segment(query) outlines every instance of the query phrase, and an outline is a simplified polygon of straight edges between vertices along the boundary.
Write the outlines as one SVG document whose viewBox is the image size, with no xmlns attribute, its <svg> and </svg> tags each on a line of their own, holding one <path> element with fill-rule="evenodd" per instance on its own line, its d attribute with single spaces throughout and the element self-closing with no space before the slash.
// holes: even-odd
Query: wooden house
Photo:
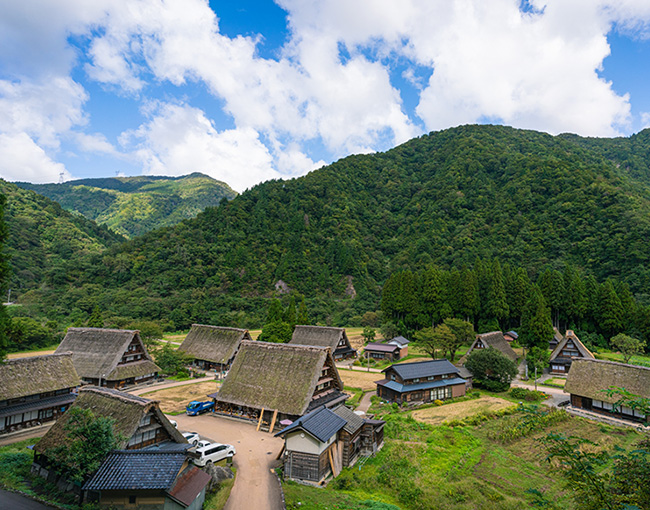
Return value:
<svg viewBox="0 0 650 510">
<path fill-rule="evenodd" d="M 328 347 L 331 351 L 335 361 L 353 358 L 356 356 L 356 350 L 352 348 L 344 328 L 327 327 L 317 326 L 297 325 L 294 330 L 292 338 L 288 344 L 295 345 L 305 345 L 319 347 Z"/>
<path fill-rule="evenodd" d="M 384 421 L 363 419 L 348 408 L 342 405 L 331 410 L 324 407 L 320 407 L 303 416 L 276 434 L 285 438 L 285 446 L 283 450 L 284 472 L 285 479 L 291 479 L 314 483 L 321 483 L 330 476 L 337 476 L 342 468 L 353 465 L 361 455 L 371 455 L 383 446 L 383 433 Z"/>
<path fill-rule="evenodd" d="M 194 358 L 194 364 L 205 370 L 215 369 L 222 371 L 228 370 L 243 340 L 252 340 L 248 331 L 244 329 L 193 324 L 190 331 L 181 345 L 179 350 Z"/>
<path fill-rule="evenodd" d="M 516 340 L 518 340 L 518 334 L 514 331 L 509 331 L 505 333 L 504 332 L 504 337 L 508 343 L 510 343 Z"/>
<path fill-rule="evenodd" d="M 567 330 L 564 336 L 554 349 L 550 357 L 549 366 L 550 373 L 555 374 L 566 374 L 568 373 L 573 360 L 577 358 L 594 359 L 594 355 L 588 350 L 575 334 L 572 330 Z"/>
<path fill-rule="evenodd" d="M 549 341 L 549 348 L 552 352 L 556 348 L 558 344 L 563 338 L 563 337 L 558 328 L 554 327 L 553 328 L 554 334 L 553 338 Z"/>
<path fill-rule="evenodd" d="M 77 372 L 84 382 L 95 385 L 117 388 L 149 381 L 158 375 L 160 369 L 153 361 L 147 352 L 146 348 L 141 339 L 138 331 L 96 328 L 69 328 L 65 337 L 57 349 L 55 353 L 71 352 L 74 365 Z"/>
<path fill-rule="evenodd" d="M 366 345 L 364 349 L 364 357 L 382 360 L 387 359 L 391 361 L 395 361 L 401 358 L 401 353 L 402 349 L 398 345 L 373 342 Z"/>
<path fill-rule="evenodd" d="M 445 359 L 421 362 L 394 364 L 382 371 L 385 375 L 384 379 L 376 382 L 378 396 L 390 402 L 429 402 L 463 396 L 466 391 L 466 381 L 460 377 L 458 368 Z"/>
<path fill-rule="evenodd" d="M 411 341 L 402 336 L 397 336 L 384 343 L 388 344 L 395 345 L 400 347 L 400 351 L 399 358 L 403 358 L 408 355 L 408 345 Z"/>
<path fill-rule="evenodd" d="M 113 429 L 115 434 L 119 439 L 117 449 L 135 450 L 155 445 L 174 443 L 189 447 L 187 441 L 160 410 L 158 402 L 112 389 L 87 386 L 81 388 L 73 406 L 82 409 L 90 409 L 96 417 L 106 417 L 114 419 Z M 69 414 L 65 413 L 47 432 L 34 448 L 35 455 L 32 471 L 51 481 L 57 480 L 56 464 L 48 457 L 50 450 L 69 441 L 67 426 Z"/>
<path fill-rule="evenodd" d="M 469 356 L 474 349 L 482 349 L 491 347 L 499 351 L 514 362 L 518 357 L 517 355 L 511 347 L 501 331 L 495 331 L 493 332 L 485 333 L 477 335 L 475 340 L 470 348 L 467 352 L 466 356 Z"/>
<path fill-rule="evenodd" d="M 347 398 L 330 350 L 324 347 L 243 341 L 239 351 L 219 391 L 209 396 L 215 399 L 215 412 L 256 421 L 259 427 L 268 427 L 271 431 L 282 420 L 293 420 L 320 406 L 332 407 L 342 402 Z"/>
<path fill-rule="evenodd" d="M 473 382 L 473 373 L 463 365 L 461 366 L 457 366 L 457 367 L 459 371 L 459 376 L 466 381 L 466 389 L 468 390 L 472 388 Z"/>
<path fill-rule="evenodd" d="M 111 452 L 96 473 L 84 485 L 85 500 L 101 508 L 108 508 L 112 510 L 199 510 L 203 507 L 206 489 L 211 478 L 206 472 L 190 464 L 184 450 L 177 451 L 144 449 L 145 450 L 121 450 Z"/>
<path fill-rule="evenodd" d="M 649 417 L 638 411 L 628 407 L 614 408 L 614 404 L 620 399 L 616 396 L 609 397 L 605 391 L 612 387 L 622 388 L 633 394 L 646 399 L 650 398 L 650 368 L 646 367 L 587 358 L 573 359 L 563 391 L 570 394 L 570 401 L 572 407 L 619 418 L 635 422 L 650 423 Z"/>
<path fill-rule="evenodd" d="M 81 381 L 73 365 L 72 354 L 64 353 L 7 360 L 0 364 L 0 434 L 8 433 L 13 431 L 38 425 L 58 419 L 74 401 L 78 387 Z"/>
</svg>

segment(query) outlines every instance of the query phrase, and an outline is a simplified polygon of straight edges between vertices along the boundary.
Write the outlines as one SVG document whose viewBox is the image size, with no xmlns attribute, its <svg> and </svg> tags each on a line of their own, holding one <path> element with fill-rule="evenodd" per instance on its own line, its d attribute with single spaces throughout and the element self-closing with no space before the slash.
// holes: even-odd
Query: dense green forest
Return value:
<svg viewBox="0 0 650 510">
<path fill-rule="evenodd" d="M 174 225 L 185 219 L 194 217 L 207 207 L 218 205 L 222 199 L 233 199 L 237 194 L 227 184 L 200 173 L 194 173 L 186 176 L 176 177 L 146 176 L 82 179 L 58 184 L 36 184 L 20 182 L 15 184 L 22 188 L 32 190 L 57 202 L 66 210 L 80 214 L 126 237 L 131 238 L 161 227 Z"/>
<path fill-rule="evenodd" d="M 537 282 L 547 272 L 564 274 L 570 268 L 584 280 L 624 288 L 643 307 L 649 304 L 650 272 L 650 173 L 641 146 L 650 151 L 647 131 L 626 139 L 585 139 L 567 135 L 557 136 L 499 126 L 465 126 L 421 136 L 385 153 L 351 156 L 298 179 L 267 181 L 174 227 L 163 228 L 83 256 L 83 260 L 60 264 L 56 279 L 19 297 L 30 314 L 63 322 L 86 320 L 96 307 L 104 316 L 165 321 L 169 327 L 186 328 L 193 322 L 259 328 L 264 322 L 270 298 L 286 292 L 303 295 L 312 321 L 340 325 L 356 323 L 365 312 L 379 310 L 382 285 L 392 273 L 408 270 L 419 272 L 433 264 L 445 271 L 474 268 L 477 260 L 498 260 L 503 267 L 524 271 L 530 282 Z"/>
</svg>

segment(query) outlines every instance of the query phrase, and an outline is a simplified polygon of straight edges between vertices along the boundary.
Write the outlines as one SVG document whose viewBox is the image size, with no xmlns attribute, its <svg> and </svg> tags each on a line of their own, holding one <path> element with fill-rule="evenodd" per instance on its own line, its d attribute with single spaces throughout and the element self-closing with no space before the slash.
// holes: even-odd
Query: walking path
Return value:
<svg viewBox="0 0 650 510">
<path fill-rule="evenodd" d="M 363 411 L 361 412 L 367 413 L 368 410 L 371 404 L 371 398 L 375 393 L 374 391 L 370 391 L 365 393 L 360 401 L 359 405 L 356 410 L 359 411 Z"/>
</svg>

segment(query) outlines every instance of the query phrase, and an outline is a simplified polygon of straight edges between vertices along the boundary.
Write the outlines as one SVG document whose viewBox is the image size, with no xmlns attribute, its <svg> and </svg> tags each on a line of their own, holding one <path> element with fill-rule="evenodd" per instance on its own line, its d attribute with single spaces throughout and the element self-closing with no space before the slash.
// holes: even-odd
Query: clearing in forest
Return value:
<svg viewBox="0 0 650 510">
<path fill-rule="evenodd" d="M 488 396 L 483 396 L 478 399 L 471 400 L 434 407 L 413 411 L 412 416 L 417 420 L 433 425 L 438 425 L 448 421 L 465 418 L 486 411 L 497 411 L 515 405 L 511 402 L 500 398 Z"/>
</svg>

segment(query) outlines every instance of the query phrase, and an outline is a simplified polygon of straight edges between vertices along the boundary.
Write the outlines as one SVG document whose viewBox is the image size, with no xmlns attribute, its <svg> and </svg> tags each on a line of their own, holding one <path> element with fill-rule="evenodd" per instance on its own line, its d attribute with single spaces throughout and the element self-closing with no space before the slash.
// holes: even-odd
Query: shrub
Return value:
<svg viewBox="0 0 650 510">
<path fill-rule="evenodd" d="M 509 392 L 510 396 L 517 399 L 526 401 L 531 402 L 536 402 L 545 399 L 546 395 L 540 391 L 530 390 L 526 388 L 514 387 Z"/>
<path fill-rule="evenodd" d="M 443 405 L 443 401 L 439 400 L 435 400 L 434 402 L 435 406 L 441 406 Z"/>
</svg>

